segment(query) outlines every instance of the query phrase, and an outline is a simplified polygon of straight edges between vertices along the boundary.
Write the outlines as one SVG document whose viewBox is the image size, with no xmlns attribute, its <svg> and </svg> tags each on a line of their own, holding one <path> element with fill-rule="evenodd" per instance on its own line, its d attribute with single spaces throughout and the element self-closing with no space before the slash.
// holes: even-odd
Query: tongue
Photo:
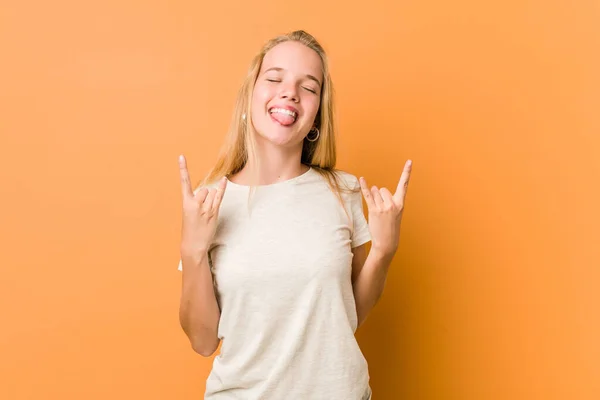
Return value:
<svg viewBox="0 0 600 400">
<path fill-rule="evenodd" d="M 290 116 L 291 115 L 275 112 L 274 111 L 271 115 L 273 119 L 274 119 L 282 125 L 287 126 L 291 125 L 294 121 L 294 117 Z"/>
</svg>

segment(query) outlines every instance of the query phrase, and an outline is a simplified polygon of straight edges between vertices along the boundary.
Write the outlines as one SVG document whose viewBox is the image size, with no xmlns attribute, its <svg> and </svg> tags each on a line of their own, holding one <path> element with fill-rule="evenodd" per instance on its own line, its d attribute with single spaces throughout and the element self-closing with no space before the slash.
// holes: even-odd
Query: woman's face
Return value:
<svg viewBox="0 0 600 400">
<path fill-rule="evenodd" d="M 313 50 L 298 42 L 288 41 L 279 44 L 272 48 L 265 56 L 253 91 L 251 111 L 253 124 L 259 136 L 279 146 L 290 147 L 301 145 L 304 138 L 314 125 L 316 115 L 319 109 L 322 83 L 322 65 L 319 55 Z"/>
</svg>

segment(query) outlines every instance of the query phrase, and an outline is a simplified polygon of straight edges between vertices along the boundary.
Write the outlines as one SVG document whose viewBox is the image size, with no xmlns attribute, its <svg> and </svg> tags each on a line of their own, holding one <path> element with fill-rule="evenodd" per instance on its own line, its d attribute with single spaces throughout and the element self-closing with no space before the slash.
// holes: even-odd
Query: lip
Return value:
<svg viewBox="0 0 600 400">
<path fill-rule="evenodd" d="M 285 110 L 293 111 L 296 115 L 296 120 L 299 116 L 299 111 L 295 108 L 291 106 L 287 105 L 284 105 L 276 104 L 274 105 L 269 107 L 268 109 L 269 115 L 271 109 L 276 108 L 287 109 Z"/>
</svg>

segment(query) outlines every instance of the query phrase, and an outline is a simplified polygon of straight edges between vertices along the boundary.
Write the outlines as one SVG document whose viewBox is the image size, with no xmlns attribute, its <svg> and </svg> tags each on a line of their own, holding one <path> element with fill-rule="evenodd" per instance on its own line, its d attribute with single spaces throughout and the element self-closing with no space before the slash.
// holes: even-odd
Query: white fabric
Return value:
<svg viewBox="0 0 600 400">
<path fill-rule="evenodd" d="M 285 400 L 364 400 L 370 397 L 368 366 L 354 336 L 357 325 L 357 317 L 351 281 L 352 248 L 371 240 L 363 211 L 361 191 L 342 195 L 350 216 L 349 220 L 335 195 L 318 172 L 311 169 L 297 178 L 256 188 L 248 208 L 249 187 L 228 182 L 221 206 L 217 230 L 210 252 L 211 269 L 215 277 L 218 301 L 221 311 L 218 334 L 222 341 L 221 352 L 215 357 L 212 370 L 207 380 L 205 399 Z M 339 176 L 354 189 L 360 188 L 356 176 L 341 171 Z"/>
</svg>

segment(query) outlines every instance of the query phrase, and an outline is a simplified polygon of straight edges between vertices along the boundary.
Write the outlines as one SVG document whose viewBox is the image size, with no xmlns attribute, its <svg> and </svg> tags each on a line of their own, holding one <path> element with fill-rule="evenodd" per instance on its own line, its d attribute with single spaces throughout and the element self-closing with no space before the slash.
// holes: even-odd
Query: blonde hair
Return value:
<svg viewBox="0 0 600 400">
<path fill-rule="evenodd" d="M 321 92 L 320 106 L 315 119 L 315 124 L 320 132 L 319 139 L 313 142 L 304 139 L 301 160 L 302 164 L 307 165 L 326 178 L 329 185 L 341 202 L 341 191 L 354 190 L 346 187 L 342 187 L 335 167 L 336 161 L 334 91 L 328 65 L 328 58 L 323 48 L 313 36 L 302 30 L 297 30 L 289 33 L 277 36 L 266 42 L 250 63 L 249 69 L 238 94 L 228 132 L 216 162 L 201 185 L 212 184 L 224 176 L 229 177 L 242 170 L 252 154 L 252 161 L 260 162 L 256 157 L 255 142 L 254 138 L 256 133 L 252 123 L 251 102 L 254 86 L 260 72 L 263 60 L 268 51 L 279 44 L 288 41 L 295 41 L 303 44 L 317 53 L 322 63 L 323 82 Z"/>
</svg>

